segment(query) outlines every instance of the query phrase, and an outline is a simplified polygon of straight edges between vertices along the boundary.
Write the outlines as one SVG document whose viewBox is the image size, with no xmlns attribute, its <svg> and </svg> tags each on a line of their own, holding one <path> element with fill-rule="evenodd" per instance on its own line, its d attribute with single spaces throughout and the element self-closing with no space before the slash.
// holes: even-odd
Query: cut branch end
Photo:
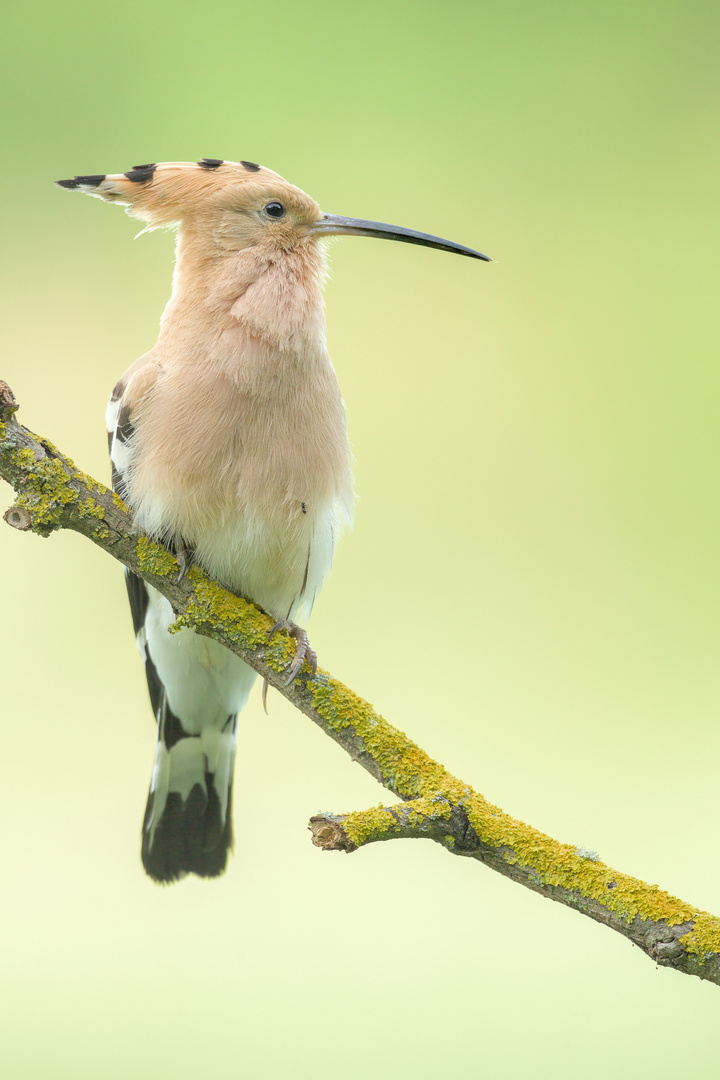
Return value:
<svg viewBox="0 0 720 1080">
<path fill-rule="evenodd" d="M 20 531 L 27 531 L 32 529 L 32 518 L 29 512 L 26 508 L 18 506 L 13 506 L 6 511 L 3 516 L 3 520 L 12 527 Z"/>
<path fill-rule="evenodd" d="M 0 419 L 4 421 L 13 415 L 18 410 L 19 406 L 9 385 L 4 381 L 0 379 Z"/>
<path fill-rule="evenodd" d="M 349 838 L 342 827 L 336 822 L 325 816 L 319 815 L 310 818 L 309 828 L 312 834 L 311 838 L 314 845 L 326 851 L 340 851 L 351 852 L 356 850 L 356 846 Z"/>
</svg>

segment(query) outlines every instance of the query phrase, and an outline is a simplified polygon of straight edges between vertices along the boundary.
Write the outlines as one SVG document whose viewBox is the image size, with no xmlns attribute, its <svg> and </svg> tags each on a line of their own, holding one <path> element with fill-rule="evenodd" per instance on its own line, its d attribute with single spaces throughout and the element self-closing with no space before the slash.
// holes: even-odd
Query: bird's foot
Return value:
<svg viewBox="0 0 720 1080">
<path fill-rule="evenodd" d="M 293 622 L 286 620 L 278 620 L 270 631 L 269 637 L 272 637 L 275 632 L 280 629 L 286 630 L 297 642 L 295 653 L 285 685 L 290 685 L 296 678 L 305 662 L 309 662 L 311 678 L 315 676 L 317 669 L 317 655 L 310 645 L 306 631 Z"/>
<path fill-rule="evenodd" d="M 176 558 L 179 568 L 179 573 L 176 579 L 177 583 L 181 582 L 185 576 L 187 570 L 193 559 L 193 551 L 185 546 L 185 542 L 181 540 L 175 543 L 174 548 Z"/>
</svg>

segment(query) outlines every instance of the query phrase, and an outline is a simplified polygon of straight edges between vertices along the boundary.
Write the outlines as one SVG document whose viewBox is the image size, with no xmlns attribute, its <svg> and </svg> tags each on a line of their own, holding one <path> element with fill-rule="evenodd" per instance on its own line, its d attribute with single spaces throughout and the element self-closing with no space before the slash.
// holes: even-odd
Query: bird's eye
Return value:
<svg viewBox="0 0 720 1080">
<path fill-rule="evenodd" d="M 277 219 L 283 217 L 285 213 L 285 208 L 280 202 L 274 201 L 267 204 L 264 208 L 265 213 L 269 216 Z"/>
</svg>

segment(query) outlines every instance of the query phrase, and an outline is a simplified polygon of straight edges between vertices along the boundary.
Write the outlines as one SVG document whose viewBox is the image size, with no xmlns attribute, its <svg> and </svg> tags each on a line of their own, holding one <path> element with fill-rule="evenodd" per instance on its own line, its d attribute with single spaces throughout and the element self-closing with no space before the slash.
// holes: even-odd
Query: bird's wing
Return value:
<svg viewBox="0 0 720 1080">
<path fill-rule="evenodd" d="M 126 568 L 125 576 L 137 645 L 144 662 L 149 693 L 158 728 L 155 761 L 143 828 L 142 857 L 146 872 L 158 882 L 174 881 L 190 872 L 211 877 L 223 872 L 232 842 L 231 791 L 236 735 L 236 714 L 244 704 L 256 674 L 216 642 L 199 637 L 188 629 L 171 635 L 167 626 L 175 619 L 170 603 L 142 579 Z M 122 498 L 127 496 L 128 478 L 141 448 L 137 438 L 143 423 L 143 404 L 151 392 L 162 369 L 154 362 L 130 371 L 115 387 L 107 409 L 108 440 L 112 467 L 112 487 Z"/>
</svg>

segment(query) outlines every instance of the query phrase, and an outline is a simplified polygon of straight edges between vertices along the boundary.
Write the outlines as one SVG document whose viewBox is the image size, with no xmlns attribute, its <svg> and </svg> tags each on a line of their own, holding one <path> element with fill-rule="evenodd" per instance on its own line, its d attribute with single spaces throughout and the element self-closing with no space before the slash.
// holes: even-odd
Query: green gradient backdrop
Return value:
<svg viewBox="0 0 720 1080">
<path fill-rule="evenodd" d="M 348 406 L 359 496 L 356 531 L 345 540 L 310 629 L 322 661 L 443 762 L 509 811 L 701 906 L 720 913 L 718 381 L 717 336 L 719 9 L 715 3 L 292 3 L 59 4 L 27 0 L 5 15 L 3 217 L 6 228 L 2 370 L 22 405 L 21 417 L 98 476 L 107 475 L 103 414 L 108 391 L 128 363 L 152 344 L 171 276 L 172 238 L 162 233 L 132 241 L 138 227 L 115 208 L 52 188 L 53 178 L 126 169 L 136 161 L 222 157 L 262 161 L 312 193 L 326 210 L 433 231 L 489 252 L 490 266 L 411 247 L 348 239 L 335 243 L 328 301 L 330 347 Z M 320 855 L 304 828 L 311 812 L 366 807 L 385 797 L 378 787 L 276 695 L 265 719 L 257 695 L 242 720 L 238 759 L 235 856 L 223 880 L 158 889 L 142 876 L 137 848 L 155 735 L 118 567 L 73 534 L 42 540 L 2 529 L 2 691 L 0 1071 L 12 1080 L 124 1080 L 128 1077 L 327 1078 L 474 1076 L 717 1077 L 718 989 L 654 967 L 616 935 L 421 842 L 376 846 L 351 857 Z"/>
</svg>

